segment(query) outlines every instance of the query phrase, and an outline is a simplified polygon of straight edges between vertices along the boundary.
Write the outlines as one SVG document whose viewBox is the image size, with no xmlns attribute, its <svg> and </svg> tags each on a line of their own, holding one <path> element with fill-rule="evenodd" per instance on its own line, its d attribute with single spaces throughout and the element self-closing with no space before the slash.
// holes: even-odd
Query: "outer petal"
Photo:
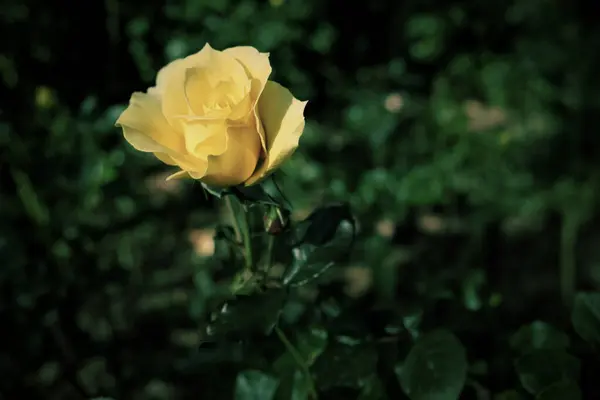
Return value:
<svg viewBox="0 0 600 400">
<path fill-rule="evenodd" d="M 151 95 L 137 92 L 132 95 L 129 106 L 119 117 L 116 124 L 122 128 L 125 139 L 136 149 L 143 152 L 151 152 L 160 160 L 169 165 L 178 166 L 185 170 L 206 172 L 207 166 L 207 160 L 189 155 L 186 151 L 184 137 L 169 125 L 161 112 L 159 96 Z"/>
<path fill-rule="evenodd" d="M 189 173 L 187 171 L 183 171 L 183 170 L 172 174 L 166 178 L 167 181 L 175 179 L 180 179 L 189 178 L 191 177 Z"/>
<path fill-rule="evenodd" d="M 303 112 L 307 103 L 297 100 L 288 89 L 272 81 L 268 81 L 258 103 L 258 112 L 266 133 L 267 151 L 266 158 L 263 163 L 245 183 L 250 186 L 275 169 L 292 154 L 297 147 L 305 124 Z"/>
<path fill-rule="evenodd" d="M 190 111 L 187 101 L 184 88 L 186 76 L 186 70 L 195 66 L 204 64 L 209 58 L 209 52 L 214 51 L 208 43 L 200 50 L 200 51 L 184 58 L 175 60 L 165 66 L 158 72 L 156 82 L 156 90 L 162 98 L 162 108 L 164 115 L 168 118 L 179 115 L 187 115 Z M 176 125 L 180 121 L 175 121 Z"/>
<path fill-rule="evenodd" d="M 140 151 L 147 152 L 160 152 L 164 153 L 177 152 L 181 152 L 185 149 L 183 137 L 173 130 L 162 114 L 159 97 L 143 93 L 137 92 L 131 96 L 129 105 L 122 113 L 116 121 L 116 125 L 121 127 L 126 140 L 135 148 Z"/>
<path fill-rule="evenodd" d="M 204 49 L 200 50 L 202 51 L 182 59 L 176 59 L 159 70 L 156 80 L 156 86 L 148 89 L 161 98 L 162 106 L 162 111 L 165 116 L 174 114 L 179 115 L 185 115 L 188 111 L 188 107 L 183 88 L 185 77 L 185 71 L 193 65 L 195 60 L 202 57 L 202 53 Z"/>
<path fill-rule="evenodd" d="M 162 94 L 171 83 L 180 79 L 184 79 L 186 69 L 203 63 L 208 57 L 208 52 L 213 49 L 207 42 L 204 47 L 198 52 L 181 59 L 176 59 L 165 66 L 157 72 L 156 85 L 156 90 Z"/>
<path fill-rule="evenodd" d="M 260 140 L 256 132 L 253 128 L 245 127 L 230 127 L 228 133 L 228 147 L 226 152 L 220 156 L 209 156 L 208 170 L 205 176 L 200 179 L 210 185 L 218 187 L 225 187 L 237 185 L 243 182 L 251 176 L 257 165 L 260 153 Z"/>
<path fill-rule="evenodd" d="M 250 94 L 253 103 L 252 107 L 254 110 L 254 117 L 256 121 L 256 127 L 259 133 L 263 150 L 266 152 L 267 148 L 267 144 L 265 134 L 256 110 L 256 105 L 272 71 L 269 59 L 269 53 L 262 53 L 253 47 L 247 46 L 240 46 L 224 50 L 224 53 L 228 53 L 234 57 L 245 67 L 246 71 L 252 80 L 252 84 Z"/>
<path fill-rule="evenodd" d="M 204 175 L 208 167 L 208 162 L 206 159 L 194 157 L 187 155 L 176 155 L 178 154 L 169 155 L 162 153 L 154 153 L 154 156 L 161 161 L 168 165 L 177 166 L 184 169 L 168 177 L 167 180 L 174 178 L 174 175 L 181 174 L 187 175 L 191 174 Z"/>
<path fill-rule="evenodd" d="M 237 47 L 229 48 L 223 51 L 223 53 L 230 55 L 239 61 L 244 67 L 251 78 L 256 79 L 262 82 L 262 86 L 264 87 L 272 71 L 269 59 L 269 53 L 261 53 L 253 47 L 247 46 L 241 46 Z"/>
<path fill-rule="evenodd" d="M 171 166 L 175 166 L 179 165 L 173 160 L 173 158 L 166 153 L 154 153 L 154 156 L 161 161 L 166 164 Z"/>
</svg>

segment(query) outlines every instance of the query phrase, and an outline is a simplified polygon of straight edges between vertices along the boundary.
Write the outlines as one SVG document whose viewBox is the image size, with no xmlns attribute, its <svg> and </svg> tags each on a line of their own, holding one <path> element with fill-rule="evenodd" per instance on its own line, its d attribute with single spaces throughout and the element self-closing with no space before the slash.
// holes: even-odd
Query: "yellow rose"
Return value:
<svg viewBox="0 0 600 400">
<path fill-rule="evenodd" d="M 241 184 L 252 185 L 275 169 L 294 152 L 304 128 L 304 110 L 306 103 L 298 100 L 284 87 L 268 79 L 271 72 L 268 53 L 261 53 L 252 47 L 234 47 L 222 51 L 214 50 L 207 43 L 201 51 L 182 59 L 175 60 L 159 71 L 155 86 L 148 89 L 146 93 L 137 92 L 132 95 L 128 106 L 115 123 L 122 128 L 125 139 L 137 150 L 152 153 L 162 162 L 182 169 L 168 178 L 191 177 L 212 186 L 225 187 Z"/>
</svg>

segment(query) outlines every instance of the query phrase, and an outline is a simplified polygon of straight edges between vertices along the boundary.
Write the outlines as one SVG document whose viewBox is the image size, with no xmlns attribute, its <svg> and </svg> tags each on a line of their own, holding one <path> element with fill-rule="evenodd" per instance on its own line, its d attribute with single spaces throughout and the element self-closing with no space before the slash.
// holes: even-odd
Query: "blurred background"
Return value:
<svg viewBox="0 0 600 400">
<path fill-rule="evenodd" d="M 511 388 L 514 377 L 503 350 L 509 335 L 525 323 L 541 319 L 564 327 L 566 318 L 560 311 L 577 290 L 600 289 L 599 160 L 600 77 L 598 73 L 600 34 L 592 5 L 552 0 L 343 1 L 339 0 L 130 0 L 30 2 L 3 0 L 1 9 L 0 98 L 0 333 L 0 398 L 81 399 L 104 395 L 124 400 L 226 398 L 237 369 L 214 365 L 210 371 L 186 361 L 200 341 L 195 322 L 204 312 L 210 281 L 201 268 L 214 252 L 213 232 L 220 215 L 219 203 L 205 197 L 198 183 L 164 181 L 170 170 L 152 157 L 133 151 L 113 124 L 133 93 L 152 85 L 157 70 L 171 60 L 196 52 L 208 41 L 216 49 L 248 44 L 270 54 L 274 78 L 303 100 L 308 100 L 306 129 L 299 150 L 283 168 L 285 193 L 301 217 L 323 202 L 349 200 L 361 227 L 351 261 L 337 276 L 338 290 L 349 299 L 355 319 L 362 324 L 373 308 L 406 304 L 405 298 L 427 298 L 429 306 L 413 318 L 430 327 L 447 327 L 459 334 L 472 360 L 486 364 L 482 379 L 491 394 Z"/>
</svg>

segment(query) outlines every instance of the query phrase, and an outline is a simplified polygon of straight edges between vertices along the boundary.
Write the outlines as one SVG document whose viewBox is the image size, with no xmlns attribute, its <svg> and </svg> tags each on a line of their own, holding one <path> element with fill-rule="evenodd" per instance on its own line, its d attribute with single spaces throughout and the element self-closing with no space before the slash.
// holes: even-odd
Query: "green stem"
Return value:
<svg viewBox="0 0 600 400">
<path fill-rule="evenodd" d="M 244 246 L 244 251 L 246 263 L 246 268 L 250 270 L 253 268 L 253 258 L 251 241 L 249 225 L 248 218 L 249 216 L 247 212 L 242 212 L 243 215 L 241 219 L 240 230 L 241 230 L 242 238 Z"/>
<path fill-rule="evenodd" d="M 264 265 L 265 274 L 268 275 L 272 265 L 272 255 L 274 246 L 275 238 L 273 235 L 268 235 L 267 243 L 267 247 L 265 259 L 265 267 Z"/>
<path fill-rule="evenodd" d="M 237 243 L 242 242 L 244 247 L 244 252 L 245 266 L 248 270 L 252 268 L 252 252 L 247 214 L 243 212 L 242 218 L 238 218 L 239 214 L 233 204 L 231 196 L 226 196 L 225 199 L 226 205 L 231 216 Z"/>
<path fill-rule="evenodd" d="M 310 372 L 309 367 L 299 352 L 287 338 L 283 331 L 276 325 L 274 329 L 278 337 L 284 345 L 285 347 L 304 374 L 307 381 L 310 397 L 310 398 L 314 400 L 318 398 L 317 392 Z"/>
<path fill-rule="evenodd" d="M 225 203 L 229 213 L 231 217 L 234 230 L 236 236 L 236 240 L 238 243 L 241 242 L 241 235 L 239 227 L 238 219 L 230 196 L 226 196 L 225 199 Z"/>
</svg>

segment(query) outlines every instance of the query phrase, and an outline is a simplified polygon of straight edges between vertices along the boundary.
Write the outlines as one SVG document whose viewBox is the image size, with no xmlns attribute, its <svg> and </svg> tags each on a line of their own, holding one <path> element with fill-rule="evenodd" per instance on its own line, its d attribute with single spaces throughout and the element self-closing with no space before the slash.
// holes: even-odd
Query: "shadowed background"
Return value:
<svg viewBox="0 0 600 400">
<path fill-rule="evenodd" d="M 219 203 L 207 198 L 197 182 L 164 182 L 170 170 L 150 156 L 133 151 L 113 125 L 132 93 L 151 87 L 157 70 L 169 61 L 199 51 L 207 41 L 216 49 L 249 44 L 270 55 L 275 79 L 308 103 L 306 128 L 299 150 L 283 168 L 283 187 L 299 217 L 325 201 L 349 201 L 361 227 L 350 265 L 342 267 L 326 288 L 348 298 L 351 325 L 375 326 L 374 308 L 404 306 L 407 298 L 428 298 L 430 307 L 418 317 L 425 326 L 450 328 L 462 339 L 471 360 L 486 366 L 478 384 L 495 394 L 516 386 L 510 360 L 505 353 L 508 338 L 520 325 L 540 319 L 564 327 L 569 319 L 561 311 L 561 299 L 570 299 L 576 290 L 600 289 L 598 118 L 600 114 L 598 60 L 600 37 L 593 10 L 577 3 L 542 0 L 485 1 L 366 1 L 354 3 L 338 0 L 195 0 L 138 2 L 131 0 L 28 2 L 4 0 L 1 13 L 0 99 L 0 333 L 0 398 L 80 399 L 109 394 L 118 400 L 229 398 L 239 364 L 216 360 L 188 361 L 200 342 L 196 321 L 204 312 L 208 278 L 199 272 L 215 250 L 212 235 L 220 214 Z M 593 382 L 583 374 L 582 387 L 592 397 Z"/>
</svg>

